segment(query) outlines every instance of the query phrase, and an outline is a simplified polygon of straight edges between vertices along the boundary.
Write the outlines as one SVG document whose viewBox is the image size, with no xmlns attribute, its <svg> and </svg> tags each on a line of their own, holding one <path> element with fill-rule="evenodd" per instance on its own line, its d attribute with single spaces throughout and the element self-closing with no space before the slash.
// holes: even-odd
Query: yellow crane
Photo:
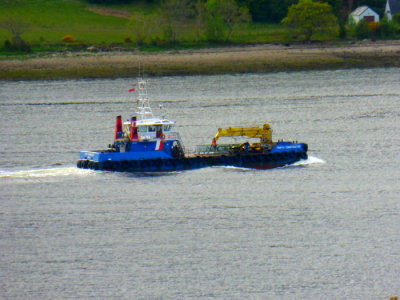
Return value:
<svg viewBox="0 0 400 300">
<path fill-rule="evenodd" d="M 263 127 L 245 127 L 233 128 L 231 127 L 224 129 L 219 128 L 217 133 L 214 137 L 213 141 L 216 145 L 216 141 L 221 137 L 232 137 L 245 136 L 251 138 L 260 138 L 260 142 L 261 144 L 272 143 L 272 130 L 269 124 L 264 124 Z"/>
</svg>

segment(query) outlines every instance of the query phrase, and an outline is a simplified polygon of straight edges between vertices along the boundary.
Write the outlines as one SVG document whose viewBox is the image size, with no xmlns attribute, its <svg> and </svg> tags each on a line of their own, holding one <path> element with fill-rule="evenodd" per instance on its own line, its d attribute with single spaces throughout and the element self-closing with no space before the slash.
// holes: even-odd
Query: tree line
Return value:
<svg viewBox="0 0 400 300">
<path fill-rule="evenodd" d="M 210 42 L 224 42 L 229 40 L 236 25 L 240 23 L 246 23 L 252 20 L 247 7 L 242 6 L 238 6 L 236 0 L 195 0 L 166 0 L 161 3 L 159 13 L 154 15 L 136 15 L 131 18 L 131 24 L 134 28 L 135 40 L 138 45 L 149 43 L 149 37 L 156 37 L 159 41 L 152 41 L 156 43 L 162 41 L 169 43 L 174 43 L 179 41 L 181 35 L 187 30 L 191 31 L 195 30 L 195 40 L 198 42 L 202 40 L 206 40 Z"/>
<path fill-rule="evenodd" d="M 241 7 L 247 7 L 252 20 L 254 22 L 279 23 L 287 14 L 290 6 L 298 3 L 298 0 L 234 0 Z M 317 2 L 325 2 L 331 5 L 333 9 L 333 13 L 340 19 L 344 19 L 353 10 L 357 7 L 366 5 L 370 7 L 382 16 L 384 11 L 386 0 L 320 0 Z M 161 4 L 166 0 L 86 0 L 86 2 L 100 4 L 124 4 L 138 2 L 158 3 Z M 189 6 L 194 6 L 200 1 L 196 0 L 191 0 L 182 2 Z M 203 0 L 199 2 L 207 2 Z"/>
<path fill-rule="evenodd" d="M 377 39 L 400 38 L 400 14 L 394 16 L 393 21 L 389 21 L 383 18 L 380 23 L 363 21 L 356 24 L 350 24 L 347 19 L 354 6 L 359 5 L 365 0 L 147 0 L 155 3 L 158 9 L 154 12 L 147 14 L 139 13 L 132 16 L 127 24 L 132 35 L 124 38 L 124 43 L 140 46 L 160 46 L 177 45 L 187 43 L 195 45 L 231 42 L 238 39 L 236 29 L 241 30 L 243 38 L 238 43 L 247 43 L 255 20 L 263 20 L 268 13 L 268 20 L 286 25 L 283 31 L 277 30 L 280 35 L 277 41 L 288 43 L 297 41 L 326 40 L 333 40 L 338 38 Z M 21 37 L 31 26 L 26 20 L 11 18 L 0 21 L 0 28 L 7 30 L 11 33 L 11 39 L 5 41 L 3 49 L 10 51 L 30 51 L 30 44 Z M 134 1 L 136 0 L 85 0 L 114 4 Z M 74 37 L 67 35 L 62 39 L 65 43 L 73 45 L 76 41 Z M 367 4 L 382 2 L 385 0 L 369 0 Z M 255 18 L 255 13 L 260 14 L 259 19 Z M 261 26 L 270 26 L 268 23 Z"/>
<path fill-rule="evenodd" d="M 258 20 L 268 21 L 285 24 L 289 30 L 288 40 L 297 40 L 310 41 L 319 35 L 335 39 L 339 36 L 341 38 L 351 37 L 362 38 L 394 38 L 400 33 L 399 24 L 389 22 L 385 19 L 380 23 L 370 25 L 367 21 L 349 25 L 348 16 L 355 5 L 367 4 L 384 5 L 384 0 L 336 0 L 162 0 L 159 5 L 160 13 L 152 18 L 148 16 L 132 18 L 132 24 L 135 24 L 136 44 L 147 44 L 146 37 L 160 35 L 152 30 L 162 28 L 161 40 L 174 43 L 178 42 L 186 26 L 190 23 L 196 32 L 197 42 L 202 40 L 210 42 L 228 42 L 234 29 L 238 24 Z M 107 1 L 105 0 L 89 0 L 93 1 Z M 255 18 L 255 14 L 260 15 Z"/>
</svg>

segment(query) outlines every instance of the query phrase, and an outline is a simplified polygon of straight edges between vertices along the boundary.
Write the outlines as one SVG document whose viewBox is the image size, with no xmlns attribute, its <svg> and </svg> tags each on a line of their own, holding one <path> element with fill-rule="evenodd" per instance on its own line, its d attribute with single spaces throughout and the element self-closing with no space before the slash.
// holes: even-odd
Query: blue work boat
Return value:
<svg viewBox="0 0 400 300">
<path fill-rule="evenodd" d="M 147 95 L 146 81 L 140 78 L 134 90 L 138 92 L 137 111 L 128 121 L 123 122 L 121 115 L 116 118 L 114 141 L 106 150 L 80 151 L 80 160 L 76 163 L 79 168 L 110 171 L 137 172 L 158 172 L 187 170 L 215 166 L 229 166 L 258 169 L 269 169 L 289 165 L 307 158 L 307 144 L 294 142 L 280 141 L 272 142 L 272 130 L 269 124 L 265 124 L 261 127 L 242 127 L 219 129 L 209 145 L 198 145 L 194 151 L 186 151 L 178 132 L 173 131 L 174 122 L 163 117 L 154 117 Z M 218 140 L 222 137 L 244 137 L 250 139 L 249 141 L 220 144 Z M 257 139 L 254 143 L 250 141 Z"/>
</svg>

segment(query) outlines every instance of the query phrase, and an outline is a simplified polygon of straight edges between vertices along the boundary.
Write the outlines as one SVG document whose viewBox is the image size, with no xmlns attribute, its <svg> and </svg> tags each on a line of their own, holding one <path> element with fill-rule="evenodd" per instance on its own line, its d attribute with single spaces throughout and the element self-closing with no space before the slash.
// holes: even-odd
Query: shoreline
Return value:
<svg viewBox="0 0 400 300">
<path fill-rule="evenodd" d="M 247 46 L 233 46 L 225 48 L 210 48 L 190 50 L 167 51 L 154 53 L 134 51 L 130 52 L 102 52 L 98 53 L 82 52 L 53 53 L 46 56 L 30 56 L 19 59 L 0 59 L 0 80 L 49 80 L 91 78 L 105 78 L 136 77 L 139 72 L 139 64 L 148 76 L 203 75 L 219 74 L 284 72 L 314 70 L 329 70 L 355 68 L 400 67 L 400 40 L 374 42 L 370 41 L 352 42 L 337 45 L 323 44 L 305 44 L 279 45 L 271 44 Z"/>
</svg>

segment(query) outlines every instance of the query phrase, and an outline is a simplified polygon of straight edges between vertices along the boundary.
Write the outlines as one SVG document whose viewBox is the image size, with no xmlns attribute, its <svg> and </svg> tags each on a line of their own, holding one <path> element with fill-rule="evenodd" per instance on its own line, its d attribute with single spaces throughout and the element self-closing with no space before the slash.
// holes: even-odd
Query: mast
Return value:
<svg viewBox="0 0 400 300">
<path fill-rule="evenodd" d="M 147 119 L 154 118 L 154 116 L 150 106 L 147 90 L 147 82 L 141 77 L 138 78 L 137 87 L 138 92 L 137 105 L 137 109 L 136 114 L 138 115 L 139 119 L 139 120 L 143 120 Z"/>
</svg>

